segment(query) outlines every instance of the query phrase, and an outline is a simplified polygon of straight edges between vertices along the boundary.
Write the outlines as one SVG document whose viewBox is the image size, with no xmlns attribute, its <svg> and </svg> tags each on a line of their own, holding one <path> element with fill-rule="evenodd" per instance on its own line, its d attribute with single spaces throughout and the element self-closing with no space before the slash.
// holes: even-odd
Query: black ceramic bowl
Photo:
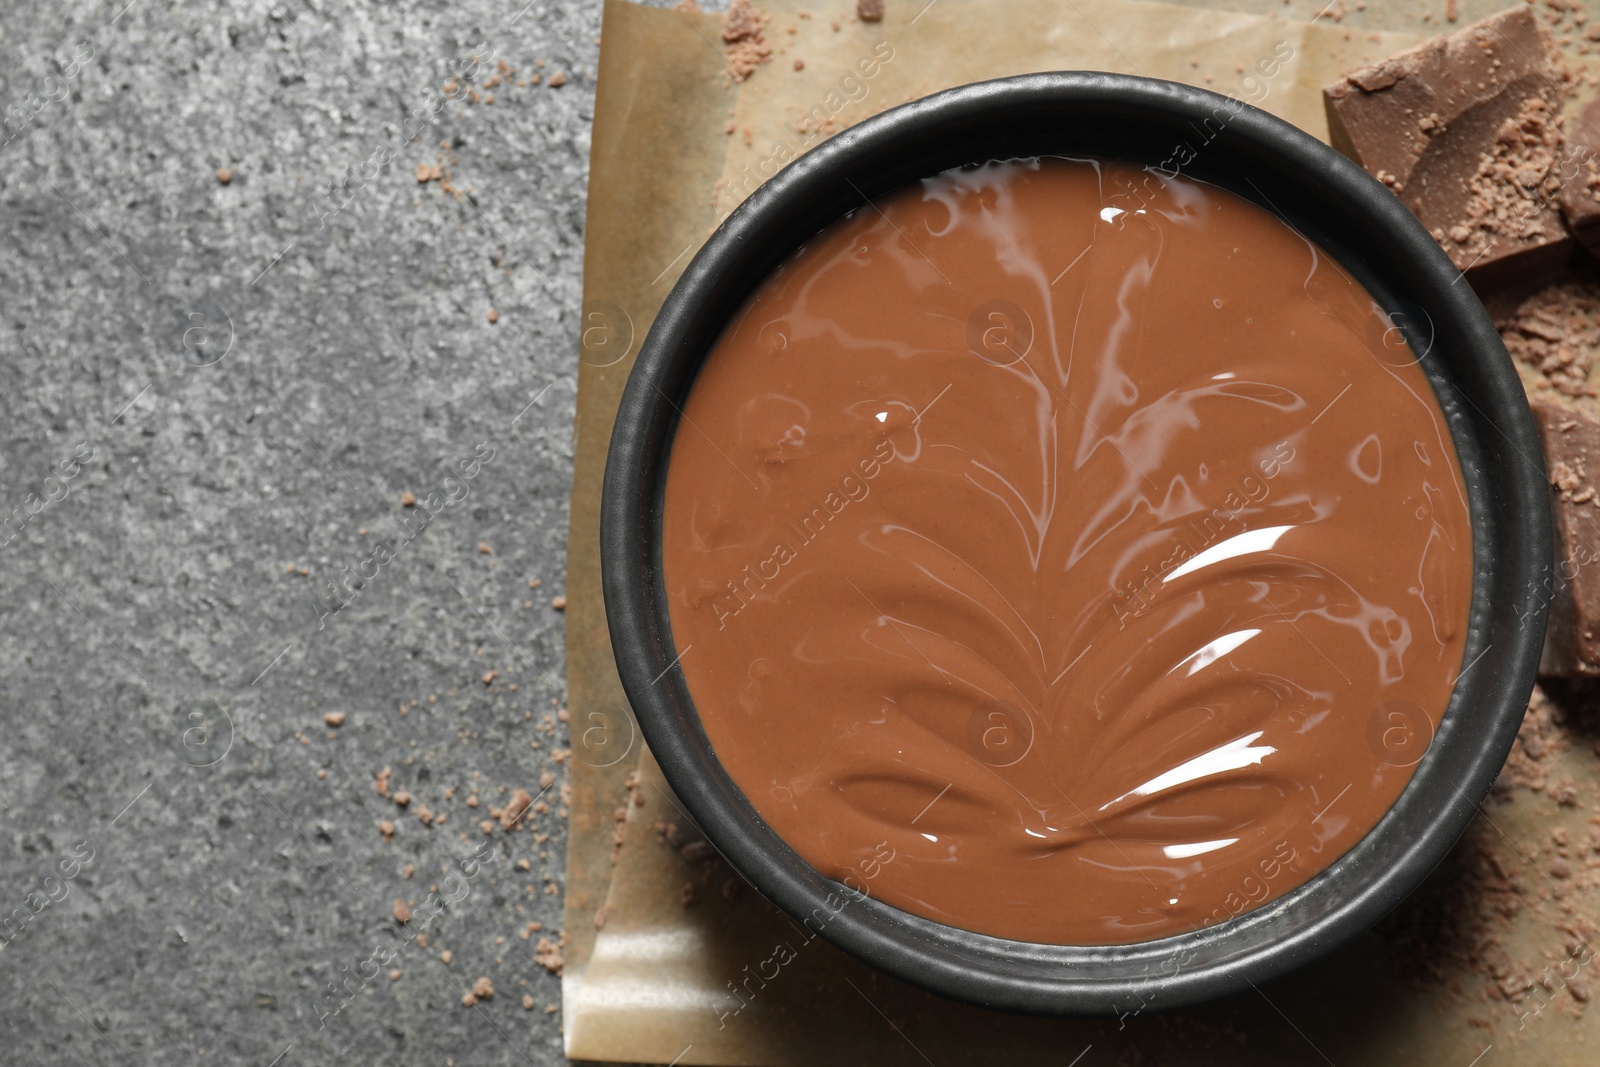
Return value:
<svg viewBox="0 0 1600 1067">
<path fill-rule="evenodd" d="M 1429 234 L 1389 191 L 1335 151 L 1281 120 L 1217 94 L 1174 83 L 1099 73 L 1036 74 L 964 86 L 888 111 L 830 139 L 768 181 L 719 227 L 671 291 L 638 355 L 618 411 L 604 482 L 601 536 L 604 595 L 617 666 L 643 734 L 685 808 L 721 853 L 770 900 L 797 919 L 834 913 L 821 932 L 843 950 L 897 977 L 948 996 L 990 1008 L 1047 1014 L 1102 1014 L 1135 1004 L 1165 1009 L 1227 994 L 1304 964 L 1370 927 L 1423 880 L 1462 833 L 1504 762 L 1524 713 L 1545 633 L 1553 538 L 1540 444 L 1517 375 L 1483 307 Z M 868 198 L 961 164 L 1038 155 L 1097 157 L 1173 167 L 1271 209 L 1339 260 L 1389 310 L 1430 375 L 1454 436 L 1468 492 L 1474 535 L 1474 590 L 1463 673 L 1435 737 L 1395 805 L 1362 842 L 1305 885 L 1257 910 L 1190 934 L 1130 945 L 1074 947 L 1015 942 L 952 928 L 850 893 L 812 868 L 766 826 L 717 760 L 679 669 L 662 576 L 660 534 L 667 463 L 681 408 L 705 357 L 741 304 L 786 254 Z"/>
</svg>

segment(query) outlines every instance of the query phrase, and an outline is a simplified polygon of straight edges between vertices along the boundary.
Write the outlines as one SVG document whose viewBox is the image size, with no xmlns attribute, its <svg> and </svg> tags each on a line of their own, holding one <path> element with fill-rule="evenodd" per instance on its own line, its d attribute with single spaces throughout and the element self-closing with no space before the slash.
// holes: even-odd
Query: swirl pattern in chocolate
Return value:
<svg viewBox="0 0 1600 1067">
<path fill-rule="evenodd" d="M 673 630 L 688 688 L 720 760 L 766 822 L 811 865 L 836 878 L 892 851 L 870 887 L 874 896 L 920 916 L 987 934 L 1048 943 L 1103 944 L 1158 939 L 1229 918 L 1303 885 L 1371 830 L 1410 778 L 1462 668 L 1473 552 L 1466 495 L 1451 437 L 1431 386 L 1392 322 L 1340 264 L 1268 212 L 1212 185 L 1110 162 L 1046 159 L 1000 162 L 943 173 L 860 208 L 806 244 L 760 285 L 707 359 L 686 404 L 669 465 L 661 548 Z"/>
</svg>

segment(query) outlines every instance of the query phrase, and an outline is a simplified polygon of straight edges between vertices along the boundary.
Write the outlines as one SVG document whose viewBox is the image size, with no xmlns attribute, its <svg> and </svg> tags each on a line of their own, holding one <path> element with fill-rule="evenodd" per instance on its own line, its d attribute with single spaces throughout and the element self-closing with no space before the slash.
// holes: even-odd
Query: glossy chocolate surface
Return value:
<svg viewBox="0 0 1600 1067">
<path fill-rule="evenodd" d="M 685 407 L 668 473 L 661 553 L 681 667 L 716 755 L 772 828 L 819 871 L 847 881 L 873 861 L 872 896 L 942 923 L 1003 937 L 1066 944 L 1126 943 L 1182 933 L 1258 906 L 1307 881 L 1369 832 L 1411 777 L 1460 673 L 1473 568 L 1466 496 L 1451 440 L 1429 383 L 1388 317 L 1339 265 L 1267 212 L 1212 186 L 1113 163 L 1050 160 L 1004 162 L 944 173 L 864 206 L 805 245 L 762 285 L 708 358 Z"/>
</svg>

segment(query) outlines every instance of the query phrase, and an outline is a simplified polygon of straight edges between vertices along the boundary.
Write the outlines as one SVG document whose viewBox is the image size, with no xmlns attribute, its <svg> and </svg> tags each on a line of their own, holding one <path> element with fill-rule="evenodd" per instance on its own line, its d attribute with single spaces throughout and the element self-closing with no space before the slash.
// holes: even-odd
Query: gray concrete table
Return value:
<svg viewBox="0 0 1600 1067">
<path fill-rule="evenodd" d="M 557 810 L 530 816 L 547 839 L 477 826 L 518 787 L 538 794 L 544 771 L 562 779 L 562 593 L 587 162 L 599 28 L 598 3 L 396 2 L 99 0 L 73 5 L 13 0 L 0 11 L 0 371 L 5 418 L 0 456 L 0 709 L 0 1062 L 55 1064 L 506 1064 L 560 1062 L 559 980 L 535 959 L 534 945 L 561 928 L 564 827 Z M 494 998 L 461 1003 L 478 978 L 492 981 Z M 388 766 L 390 797 L 374 781 Z"/>
</svg>

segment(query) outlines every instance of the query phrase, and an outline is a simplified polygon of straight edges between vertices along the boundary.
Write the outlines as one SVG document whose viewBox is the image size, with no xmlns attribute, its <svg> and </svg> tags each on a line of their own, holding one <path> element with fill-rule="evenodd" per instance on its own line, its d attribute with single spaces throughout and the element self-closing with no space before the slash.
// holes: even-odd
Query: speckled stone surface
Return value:
<svg viewBox="0 0 1600 1067">
<path fill-rule="evenodd" d="M 17 3 L 0 9 L 0 522 L 0 810 L 0 1059 L 7 1063 L 498 1064 L 561 1062 L 558 978 L 535 960 L 537 942 L 561 928 L 562 624 L 551 599 L 562 593 L 587 162 L 600 20 L 599 3 L 366 2 Z M 478 826 L 518 788 L 539 795 L 544 799 L 512 832 Z M 486 976 L 495 995 L 466 1007 L 462 995 Z M 419 181 L 418 165 L 442 166 L 441 180 Z M 374 785 L 387 765 L 389 799 Z"/>
</svg>

